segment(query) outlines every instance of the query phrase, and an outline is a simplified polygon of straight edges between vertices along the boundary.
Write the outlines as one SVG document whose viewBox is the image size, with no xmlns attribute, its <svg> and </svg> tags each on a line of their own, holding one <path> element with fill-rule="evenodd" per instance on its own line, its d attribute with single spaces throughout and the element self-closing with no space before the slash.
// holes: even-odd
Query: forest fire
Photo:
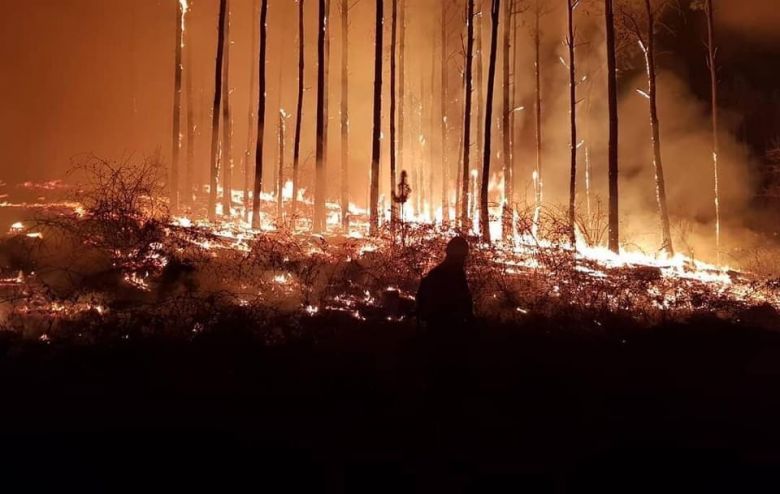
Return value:
<svg viewBox="0 0 780 494">
<path fill-rule="evenodd" d="M 218 304 L 222 312 L 250 310 L 256 315 L 271 313 L 317 317 L 340 313 L 357 321 L 383 320 L 401 323 L 413 316 L 413 298 L 419 278 L 439 259 L 442 246 L 456 231 L 409 211 L 399 212 L 404 222 L 370 237 L 368 212 L 351 205 L 349 231 L 342 230 L 338 205 L 329 203 L 328 230 L 312 235 L 307 221 L 292 222 L 276 220 L 277 198 L 266 194 L 261 202 L 263 223 L 254 230 L 239 210 L 234 219 L 212 224 L 205 218 L 155 216 L 156 206 L 146 198 L 144 208 L 123 218 L 96 210 L 96 204 L 117 203 L 100 193 L 98 202 L 53 201 L 50 209 L 34 203 L 35 217 L 12 224 L 3 244 L 5 250 L 29 249 L 24 240 L 43 242 L 0 280 L 3 324 L 33 334 L 56 334 L 59 328 L 88 319 L 95 325 L 113 323 L 122 318 L 142 317 L 153 300 L 155 312 L 179 311 L 190 326 L 202 328 L 214 316 L 200 313 L 199 303 Z M 565 230 L 552 214 L 535 225 L 531 217 L 517 220 L 512 239 L 484 243 L 473 233 L 475 251 L 468 269 L 479 314 L 487 319 L 514 320 L 541 314 L 551 314 L 564 307 L 599 317 L 624 313 L 648 325 L 657 320 L 712 313 L 735 320 L 752 307 L 765 306 L 780 310 L 780 285 L 771 279 L 698 261 L 680 254 L 649 256 L 638 251 L 616 254 L 603 247 L 591 246 L 578 232 L 576 249 L 569 244 Z M 99 269 L 91 265 L 69 282 L 62 279 L 65 269 L 52 253 L 65 245 L 82 250 L 81 255 L 101 265 L 110 259 L 110 265 Z M 502 227 L 497 209 L 491 230 L 501 233 Z M 302 193 L 300 206 L 311 206 L 311 201 Z M 136 232 L 127 237 L 128 220 Z M 25 271 L 24 265 L 35 266 L 36 271 Z M 122 242 L 115 244 L 112 235 L 118 235 Z"/>
<path fill-rule="evenodd" d="M 0 129 L 0 484 L 10 492 L 96 492 L 160 490 L 230 492 L 671 492 L 779 492 L 780 421 L 780 41 L 777 0 L 37 0 L 9 2 L 0 19 L 0 90 L 4 97 Z"/>
</svg>

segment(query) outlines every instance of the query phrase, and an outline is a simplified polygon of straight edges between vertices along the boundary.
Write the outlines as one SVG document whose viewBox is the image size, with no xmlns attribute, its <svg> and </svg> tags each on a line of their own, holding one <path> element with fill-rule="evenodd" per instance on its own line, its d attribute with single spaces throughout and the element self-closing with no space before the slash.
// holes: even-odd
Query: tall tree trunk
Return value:
<svg viewBox="0 0 780 494">
<path fill-rule="evenodd" d="M 327 175 L 329 168 L 329 132 L 330 120 L 329 116 L 330 76 L 330 12 L 331 0 L 326 0 L 325 6 L 326 10 L 325 28 L 324 63 L 324 81 L 323 104 L 323 147 L 321 173 L 319 179 L 322 184 L 322 194 L 321 194 L 323 206 L 322 220 L 323 230 L 327 230 L 327 198 L 328 186 Z"/>
<path fill-rule="evenodd" d="M 449 171 L 448 156 L 449 152 L 448 143 L 448 126 L 447 113 L 449 101 L 448 59 L 447 52 L 448 45 L 447 26 L 447 2 L 441 2 L 441 163 L 442 167 L 441 186 L 442 226 L 448 226 L 450 222 L 449 189 L 448 185 L 449 181 Z"/>
<path fill-rule="evenodd" d="M 405 125 L 406 91 L 406 66 L 405 62 L 406 52 L 406 0 L 399 0 L 400 4 L 399 20 L 400 38 L 399 42 L 398 77 L 398 130 L 397 167 L 400 171 L 404 169 L 405 149 L 405 138 L 406 140 Z"/>
<path fill-rule="evenodd" d="M 503 153 L 504 199 L 502 211 L 502 228 L 503 238 L 505 242 L 511 241 L 513 236 L 513 229 L 512 225 L 513 189 L 512 153 L 511 144 L 511 115 L 513 111 L 511 103 L 510 56 L 511 56 L 512 12 L 514 0 L 505 0 L 504 9 L 503 44 L 503 112 L 502 116 L 503 142 L 502 155 Z"/>
<path fill-rule="evenodd" d="M 379 197 L 379 176 L 381 121 L 382 76 L 383 32 L 384 6 L 383 0 L 376 0 L 376 24 L 374 89 L 372 146 L 370 208 L 370 235 L 377 235 L 378 231 L 379 215 L 378 207 Z"/>
<path fill-rule="evenodd" d="M 258 26 L 253 21 L 252 26 L 252 35 L 250 71 L 250 83 L 249 87 L 250 99 L 247 124 L 247 135 L 246 148 L 244 156 L 243 176 L 243 193 L 244 219 L 248 220 L 251 203 L 250 196 L 250 162 L 252 150 L 252 134 L 254 130 L 255 117 L 254 112 L 254 106 L 251 102 L 255 93 L 255 89 L 257 76 L 257 58 L 254 53 L 254 49 L 258 43 Z M 253 0 L 253 14 L 252 19 L 258 18 L 259 14 L 259 0 Z"/>
<path fill-rule="evenodd" d="M 660 127 L 657 104 L 656 66 L 655 57 L 655 17 L 650 0 L 644 0 L 648 25 L 648 32 L 647 45 L 643 47 L 648 79 L 648 93 L 653 149 L 653 161 L 655 177 L 656 195 L 662 230 L 662 248 L 670 257 L 674 255 L 668 210 L 661 150 Z"/>
<path fill-rule="evenodd" d="M 317 99 L 316 134 L 316 158 L 314 212 L 313 230 L 317 233 L 323 232 L 325 226 L 325 179 L 324 166 L 325 110 L 325 45 L 327 14 L 326 0 L 319 0 L 318 39 Z"/>
<path fill-rule="evenodd" d="M 433 37 L 431 47 L 430 91 L 428 96 L 430 100 L 429 111 L 428 140 L 429 146 L 428 151 L 429 157 L 427 178 L 428 180 L 428 208 L 430 212 L 430 219 L 433 224 L 435 221 L 434 192 L 434 184 L 435 138 L 434 140 L 436 115 L 435 110 L 435 100 L 434 96 L 435 92 L 436 64 L 437 55 L 436 48 L 436 43 L 437 33 L 432 31 Z"/>
<path fill-rule="evenodd" d="M 266 88 L 266 68 L 267 32 L 268 0 L 261 0 L 260 25 L 260 40 L 258 70 L 258 119 L 255 164 L 255 172 L 253 194 L 253 207 L 252 226 L 255 230 L 260 228 L 260 195 L 262 191 L 262 186 L 264 157 L 263 155 L 265 126 Z"/>
<path fill-rule="evenodd" d="M 341 191 L 341 198 L 342 226 L 346 233 L 349 227 L 349 98 L 348 100 L 349 81 L 349 0 L 342 0 L 341 7 L 341 19 L 342 39 L 341 50 L 342 54 L 341 75 Z"/>
<path fill-rule="evenodd" d="M 182 81 L 182 49 L 184 42 L 184 37 L 185 7 L 182 1 L 177 1 L 177 7 L 175 53 L 174 88 L 173 121 L 172 150 L 172 157 L 169 190 L 170 206 L 172 211 L 175 212 L 179 209 L 179 196 L 180 192 L 179 179 L 180 156 L 181 142 L 181 103 Z"/>
<path fill-rule="evenodd" d="M 397 112 L 396 89 L 396 67 L 397 31 L 398 27 L 397 22 L 397 8 L 398 0 L 392 0 L 392 12 L 390 70 L 390 190 L 391 203 L 390 208 L 390 222 L 391 228 L 395 229 L 397 218 L 397 207 L 395 199 L 396 193 L 396 177 L 397 173 L 396 166 L 397 140 L 396 123 Z"/>
<path fill-rule="evenodd" d="M 542 124 L 542 110 L 541 61 L 541 29 L 540 22 L 543 8 L 540 4 L 541 0 L 537 0 L 535 7 L 534 28 L 534 50 L 535 60 L 534 64 L 535 80 L 535 128 L 536 162 L 534 182 L 535 188 L 535 198 L 534 227 L 537 232 L 541 218 L 541 213 L 543 197 L 543 175 L 542 152 L 543 133 Z"/>
<path fill-rule="evenodd" d="M 230 21 L 231 17 L 230 2 L 228 2 L 228 7 L 225 20 L 225 37 L 223 83 L 223 132 L 222 155 L 222 169 L 223 195 L 222 199 L 223 209 L 223 215 L 230 217 L 232 205 L 232 171 L 233 167 L 232 156 L 232 116 L 230 98 Z"/>
<path fill-rule="evenodd" d="M 619 243 L 619 222 L 618 145 L 618 106 L 615 29 L 613 0 L 605 0 L 606 45 L 607 55 L 608 99 L 609 123 L 608 166 L 609 191 L 608 246 L 611 251 L 618 253 L 620 248 Z"/>
<path fill-rule="evenodd" d="M 193 91 L 193 76 L 192 53 L 192 41 L 191 30 L 187 29 L 185 24 L 186 74 L 187 110 L 186 120 L 187 122 L 187 160 L 184 184 L 184 189 L 183 202 L 187 205 L 191 205 L 193 200 L 194 173 L 195 167 L 196 130 L 197 126 L 195 119 L 195 97 Z"/>
<path fill-rule="evenodd" d="M 712 147 L 714 181 L 714 200 L 716 220 L 715 235 L 716 233 L 716 250 L 718 261 L 720 263 L 721 241 L 721 230 L 719 168 L 718 107 L 717 53 L 714 18 L 714 6 L 712 0 L 706 0 L 705 9 L 707 20 L 708 40 L 707 44 L 708 48 L 708 63 L 710 75 L 711 89 L 712 133 L 713 142 Z"/>
<path fill-rule="evenodd" d="M 576 248 L 576 224 L 575 220 L 576 198 L 577 149 L 576 93 L 576 85 L 575 44 L 574 11 L 577 0 L 567 0 L 567 40 L 568 56 L 570 111 L 570 183 L 569 198 L 568 225 L 570 241 L 572 248 Z"/>
<path fill-rule="evenodd" d="M 215 72 L 215 83 L 214 100 L 212 110 L 212 132 L 210 174 L 209 196 L 208 209 L 208 217 L 211 222 L 216 221 L 216 208 L 218 176 L 219 134 L 219 123 L 222 99 L 222 82 L 224 50 L 225 31 L 224 31 L 227 7 L 227 0 L 220 0 L 220 4 L 218 26 L 218 35 L 217 50 Z"/>
<path fill-rule="evenodd" d="M 291 216 L 294 228 L 296 220 L 299 182 L 300 155 L 302 124 L 302 120 L 304 88 L 305 51 L 304 12 L 304 0 L 298 0 L 298 75 L 297 79 L 298 85 L 297 91 L 296 118 L 294 139 L 293 160 L 292 195 Z"/>
<path fill-rule="evenodd" d="M 278 142 L 279 147 L 278 154 L 278 164 L 276 190 L 277 208 L 277 221 L 281 224 L 283 217 L 283 200 L 284 178 L 284 164 L 285 142 L 285 124 L 284 120 L 285 116 L 284 111 L 280 109 L 279 113 Z"/>
<path fill-rule="evenodd" d="M 482 27 L 483 7 L 483 1 L 493 2 L 490 0 L 478 0 L 478 14 L 475 19 L 475 79 L 477 95 L 476 96 L 477 115 L 476 126 L 476 161 L 481 160 L 484 148 L 484 114 L 485 110 L 484 103 L 484 78 L 483 55 L 483 31 Z M 481 175 L 481 168 L 478 162 L 476 168 L 479 178 Z"/>
<path fill-rule="evenodd" d="M 473 66 L 474 36 L 474 0 L 467 0 L 467 45 L 465 65 L 465 94 L 463 138 L 463 155 L 461 205 L 461 213 L 460 222 L 462 230 L 468 230 L 470 227 L 469 214 L 469 189 L 470 155 L 471 112 L 472 114 Z"/>
<path fill-rule="evenodd" d="M 484 242 L 491 243 L 489 208 L 489 192 L 490 170 L 492 155 L 492 132 L 493 106 L 496 72 L 498 30 L 499 30 L 501 0 L 492 0 L 491 15 L 492 24 L 488 74 L 487 98 L 485 104 L 486 114 L 484 123 L 485 137 L 483 160 L 483 167 L 481 187 L 480 222 L 481 235 Z"/>
</svg>

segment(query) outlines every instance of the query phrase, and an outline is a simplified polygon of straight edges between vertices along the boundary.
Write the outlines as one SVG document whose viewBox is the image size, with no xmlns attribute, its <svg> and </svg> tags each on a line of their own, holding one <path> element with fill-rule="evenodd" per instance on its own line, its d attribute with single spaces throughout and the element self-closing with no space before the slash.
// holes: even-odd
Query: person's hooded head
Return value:
<svg viewBox="0 0 780 494">
<path fill-rule="evenodd" d="M 462 237 L 458 236 L 449 241 L 446 248 L 446 261 L 449 262 L 462 265 L 467 260 L 469 252 L 469 243 Z"/>
</svg>

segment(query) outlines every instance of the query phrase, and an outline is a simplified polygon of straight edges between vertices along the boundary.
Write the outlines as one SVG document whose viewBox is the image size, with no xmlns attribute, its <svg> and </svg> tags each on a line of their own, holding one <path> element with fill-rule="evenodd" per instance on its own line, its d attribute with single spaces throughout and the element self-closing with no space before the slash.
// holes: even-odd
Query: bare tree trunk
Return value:
<svg viewBox="0 0 780 494">
<path fill-rule="evenodd" d="M 618 253 L 620 248 L 619 243 L 619 223 L 618 144 L 618 108 L 615 29 L 613 0 L 605 0 L 606 45 L 607 55 L 608 98 L 609 120 L 608 168 L 609 172 L 609 220 L 608 246 L 611 251 Z"/>
<path fill-rule="evenodd" d="M 180 192 L 179 179 L 180 154 L 181 144 L 181 108 L 182 76 L 182 49 L 184 42 L 184 18 L 185 12 L 183 2 L 177 1 L 176 35 L 175 54 L 174 89 L 172 151 L 171 173 L 170 177 L 169 190 L 170 206 L 172 211 L 175 212 L 179 209 L 179 196 Z"/>
<path fill-rule="evenodd" d="M 253 194 L 253 207 L 252 226 L 255 230 L 260 228 L 260 195 L 262 190 L 263 168 L 263 154 L 265 125 L 266 89 L 266 72 L 267 30 L 268 0 L 261 0 L 260 27 L 260 41 L 258 71 L 258 120 L 256 150 L 255 165 L 255 172 Z"/>
<path fill-rule="evenodd" d="M 574 11 L 577 0 L 567 0 L 567 25 L 568 29 L 567 36 L 569 80 L 570 112 L 570 180 L 568 220 L 568 225 L 571 247 L 576 248 L 575 218 L 576 198 L 577 149 L 576 90 L 575 42 Z"/>
<path fill-rule="evenodd" d="M 373 118 L 372 146 L 370 208 L 370 235 L 377 235 L 379 218 L 378 204 L 379 198 L 379 174 L 381 122 L 382 72 L 383 36 L 384 0 L 376 0 L 376 19 L 375 62 L 374 85 Z"/>
<path fill-rule="evenodd" d="M 428 183 L 428 206 L 430 213 L 431 222 L 435 224 L 434 189 L 434 177 L 435 145 L 434 141 L 436 113 L 435 112 L 435 102 L 434 93 L 435 95 L 436 63 L 437 56 L 436 47 L 436 42 L 437 34 L 432 30 L 433 36 L 431 46 L 431 61 L 430 84 L 430 91 L 428 96 L 430 101 L 429 108 L 428 142 L 429 146 L 428 152 L 429 156 L 428 171 L 427 175 Z"/>
<path fill-rule="evenodd" d="M 297 102 L 295 132 L 294 139 L 293 160 L 292 195 L 291 216 L 293 223 L 293 230 L 295 225 L 298 199 L 299 177 L 301 136 L 302 126 L 302 118 L 304 91 L 305 47 L 304 16 L 304 0 L 298 0 L 298 79 Z"/>
<path fill-rule="evenodd" d="M 316 134 L 316 166 L 313 231 L 320 234 L 325 228 L 325 189 L 324 157 L 325 147 L 324 143 L 325 135 L 325 63 L 325 45 L 327 14 L 326 0 L 319 0 L 318 41 L 317 99 Z"/>
<path fill-rule="evenodd" d="M 483 5 L 483 1 L 493 2 L 491 0 L 478 0 L 478 13 L 475 19 L 475 66 L 476 92 L 477 90 L 476 101 L 477 112 L 476 129 L 477 134 L 476 141 L 476 160 L 479 161 L 483 155 L 484 145 L 484 85 L 483 48 L 483 31 L 482 27 Z M 481 168 L 478 162 L 476 168 L 478 174 L 478 178 L 481 178 Z"/>
<path fill-rule="evenodd" d="M 708 40 L 707 44 L 708 48 L 708 64 L 710 73 L 711 91 L 711 100 L 713 144 L 712 151 L 713 162 L 715 207 L 716 223 L 716 250 L 718 261 L 720 263 L 721 241 L 721 233 L 719 167 L 718 109 L 718 91 L 717 68 L 717 48 L 715 42 L 714 6 L 712 0 L 706 0 L 705 9 L 707 18 Z"/>
<path fill-rule="evenodd" d="M 254 106 L 251 102 L 252 96 L 250 96 L 250 101 L 248 114 L 246 150 L 245 150 L 243 171 L 244 175 L 243 186 L 244 218 L 248 220 L 251 203 L 250 196 L 250 163 L 252 148 L 252 135 L 255 121 Z M 250 82 L 249 89 L 250 95 L 254 95 L 257 76 L 257 58 L 254 54 L 254 49 L 257 45 L 258 41 L 258 26 L 253 21 L 252 36 L 252 44 L 250 68 Z M 259 5 L 258 0 L 253 0 L 253 14 L 252 19 L 256 19 L 259 14 Z"/>
<path fill-rule="evenodd" d="M 323 144 L 321 175 L 319 178 L 322 184 L 322 194 L 321 194 L 323 206 L 322 213 L 322 220 L 323 230 L 327 230 L 327 200 L 328 186 L 327 175 L 329 168 L 329 133 L 330 119 L 329 115 L 330 77 L 330 14 L 331 0 L 326 0 L 325 6 L 326 10 L 325 28 L 324 63 L 324 80 L 323 105 L 323 136 L 322 140 Z"/>
<path fill-rule="evenodd" d="M 488 196 L 489 192 L 490 168 L 492 156 L 492 134 L 493 104 L 495 84 L 497 59 L 497 45 L 500 16 L 500 8 L 501 0 L 492 0 L 491 15 L 492 23 L 488 75 L 487 99 L 485 103 L 486 115 L 484 124 L 485 134 L 483 161 L 483 167 L 481 187 L 480 221 L 481 235 L 484 242 L 491 243 L 489 211 L 488 207 L 489 203 Z"/>
<path fill-rule="evenodd" d="M 214 101 L 212 109 L 212 131 L 211 154 L 210 179 L 208 211 L 208 217 L 211 222 L 216 221 L 216 208 L 218 177 L 219 133 L 219 123 L 222 99 L 222 82 L 224 49 L 225 31 L 224 31 L 227 7 L 227 0 L 220 0 L 220 5 L 218 25 L 218 41 L 215 72 L 215 84 Z"/>
<path fill-rule="evenodd" d="M 449 99 L 449 90 L 447 49 L 448 45 L 447 28 L 447 2 L 441 2 L 441 163 L 442 167 L 441 186 L 442 226 L 447 226 L 450 222 L 449 192 L 448 188 L 449 174 L 448 153 L 449 155 L 448 140 L 448 125 L 447 114 Z"/>
<path fill-rule="evenodd" d="M 406 53 L 406 0 L 400 0 L 399 25 L 400 31 L 398 68 L 399 72 L 398 77 L 398 114 L 397 118 L 398 122 L 398 144 L 397 169 L 404 170 L 405 147 L 404 145 L 406 137 L 405 128 L 406 87 L 405 61 Z"/>
<path fill-rule="evenodd" d="M 503 42 L 503 112 L 502 116 L 503 142 L 502 155 L 503 153 L 504 199 L 502 211 L 502 229 L 504 242 L 512 241 L 513 236 L 512 218 L 513 196 L 513 179 L 511 137 L 511 115 L 513 111 L 511 104 L 511 90 L 510 69 L 512 12 L 514 0 L 505 0 L 504 11 Z"/>
<path fill-rule="evenodd" d="M 650 0 L 645 0 L 648 34 L 647 45 L 643 47 L 648 79 L 648 93 L 653 149 L 653 160 L 656 189 L 656 196 L 662 228 L 662 248 L 670 256 L 674 255 L 666 195 L 664 173 L 662 161 L 660 134 L 660 127 L 657 104 L 656 66 L 655 57 L 655 17 Z"/>
<path fill-rule="evenodd" d="M 284 111 L 280 109 L 279 114 L 279 125 L 278 129 L 279 134 L 278 138 L 279 140 L 277 181 L 276 188 L 277 210 L 277 220 L 281 223 L 283 216 L 283 200 L 284 178 L 284 164 L 285 142 L 285 124 L 284 120 L 285 116 Z"/>
<path fill-rule="evenodd" d="M 470 227 L 469 214 L 469 189 L 470 153 L 470 143 L 472 102 L 474 34 L 474 0 L 467 0 L 467 47 L 465 65 L 465 95 L 463 141 L 463 156 L 461 204 L 461 212 L 460 225 L 463 230 L 468 230 Z"/>
<path fill-rule="evenodd" d="M 342 53 L 341 76 L 341 196 L 342 226 L 346 232 L 349 227 L 349 99 L 348 101 L 349 80 L 349 0 L 342 0 L 341 9 L 342 47 L 341 48 Z"/>
<path fill-rule="evenodd" d="M 223 83 L 223 120 L 222 169 L 223 195 L 222 199 L 223 207 L 223 215 L 231 218 L 232 200 L 232 171 L 233 167 L 232 156 L 232 116 L 230 98 L 230 21 L 231 17 L 230 2 L 228 2 L 228 8 L 226 13 L 225 26 L 225 37 Z"/>
<path fill-rule="evenodd" d="M 191 205 L 193 200 L 194 170 L 196 132 L 197 124 L 195 120 L 195 98 L 193 92 L 192 38 L 191 34 L 191 30 L 185 29 L 186 71 L 187 113 L 186 117 L 187 121 L 187 160 L 185 176 L 183 202 L 187 205 Z"/>
<path fill-rule="evenodd" d="M 543 197 L 543 175 L 542 152 L 543 133 L 542 124 L 542 110 L 541 61 L 541 29 L 540 22 L 542 13 L 541 0 L 537 0 L 535 7 L 534 30 L 534 43 L 535 61 L 534 65 L 535 79 L 535 127 L 536 149 L 536 162 L 534 182 L 535 188 L 535 201 L 534 226 L 537 231 L 540 223 Z"/>
<path fill-rule="evenodd" d="M 390 195 L 391 199 L 390 214 L 390 225 L 393 230 L 395 228 L 397 219 L 397 208 L 395 200 L 396 192 L 396 174 L 397 176 L 396 163 L 397 144 L 396 121 L 397 116 L 396 109 L 397 104 L 396 97 L 396 75 L 397 23 L 397 8 L 398 0 L 392 0 L 391 54 L 390 57 Z"/>
</svg>

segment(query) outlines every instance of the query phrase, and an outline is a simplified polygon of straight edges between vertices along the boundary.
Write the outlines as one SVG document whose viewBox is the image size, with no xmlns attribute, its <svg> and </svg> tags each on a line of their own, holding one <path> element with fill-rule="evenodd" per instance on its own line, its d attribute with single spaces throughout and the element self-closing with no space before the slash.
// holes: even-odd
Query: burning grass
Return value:
<svg viewBox="0 0 780 494">
<path fill-rule="evenodd" d="M 253 232 L 242 222 L 224 222 L 214 225 L 188 218 L 169 218 L 159 196 L 152 165 L 140 173 L 97 159 L 86 165 L 93 182 L 80 192 L 73 208 L 45 210 L 34 219 L 14 224 L 0 242 L 0 323 L 3 328 L 37 338 L 73 337 L 88 340 L 105 336 L 127 338 L 146 333 L 185 336 L 226 325 L 251 325 L 269 343 L 305 336 L 309 328 L 342 322 L 350 324 L 405 324 L 413 319 L 413 297 L 422 275 L 438 262 L 453 231 L 426 224 L 409 223 L 385 230 L 376 238 L 363 237 L 364 218 L 353 212 L 354 231 L 321 235 L 291 231 L 286 221 Z M 758 316 L 763 324 L 774 325 L 780 302 L 780 283 L 678 257 L 660 260 L 637 254 L 615 255 L 599 248 L 582 246 L 576 252 L 567 245 L 565 228 L 553 210 L 538 224 L 519 212 L 513 244 L 483 245 L 474 240 L 468 271 L 478 317 L 486 321 L 527 324 L 540 319 L 565 319 L 569 325 L 597 329 L 617 319 L 641 327 L 706 315 L 735 321 Z M 265 216 L 272 217 L 277 205 L 272 199 L 263 203 Z"/>
</svg>

